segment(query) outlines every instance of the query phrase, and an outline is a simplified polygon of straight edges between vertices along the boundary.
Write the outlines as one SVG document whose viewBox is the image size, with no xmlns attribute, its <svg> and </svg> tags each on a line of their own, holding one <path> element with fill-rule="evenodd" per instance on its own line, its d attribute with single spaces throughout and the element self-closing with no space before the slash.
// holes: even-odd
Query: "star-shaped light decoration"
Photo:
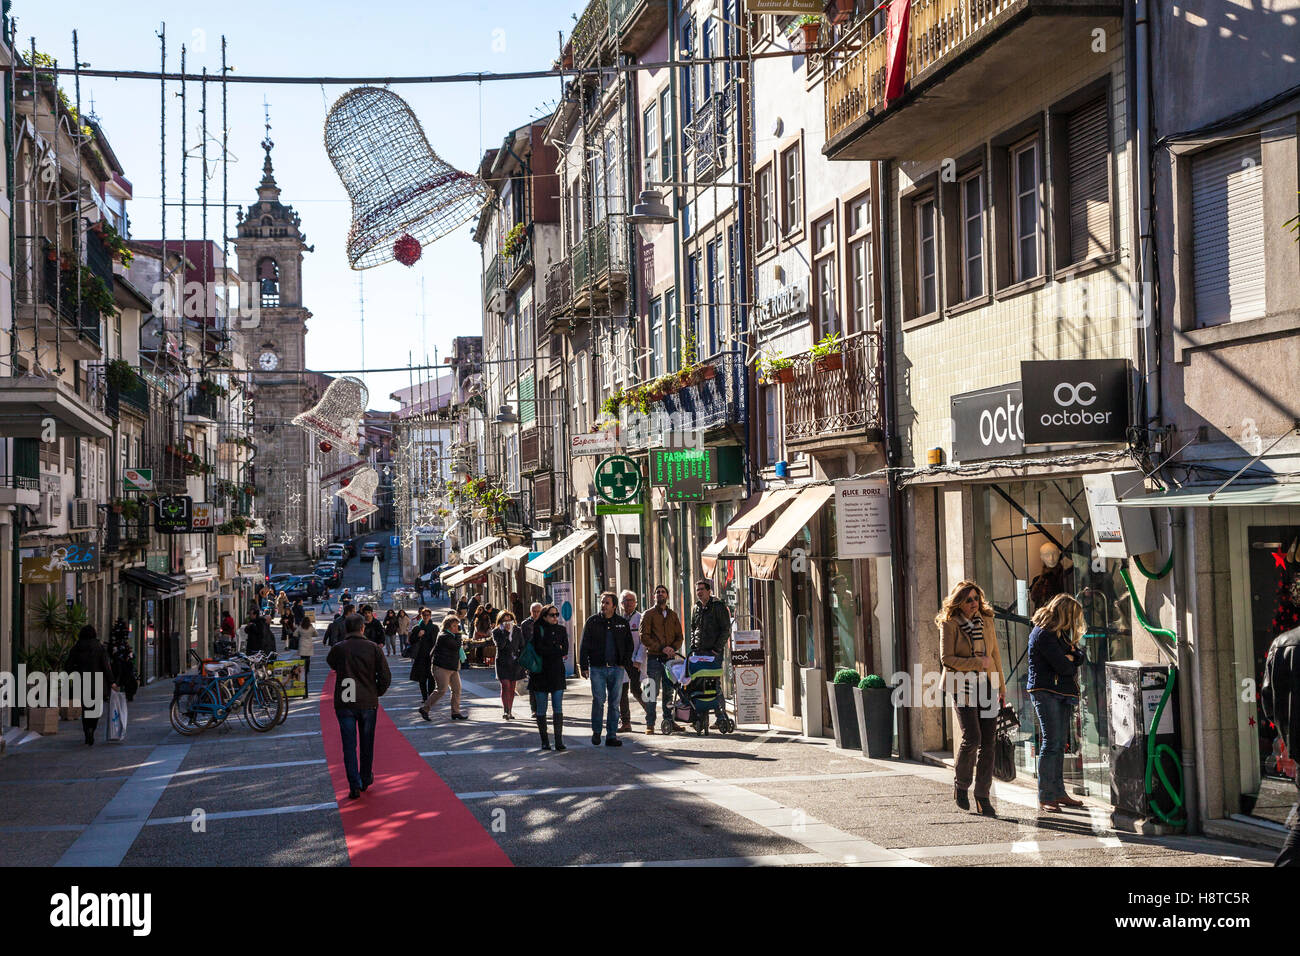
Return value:
<svg viewBox="0 0 1300 956">
<path fill-rule="evenodd" d="M 280 535 L 280 544 L 292 544 L 296 539 L 296 535 L 289 532 L 282 532 Z"/>
<path fill-rule="evenodd" d="M 1284 552 L 1278 551 L 1274 552 L 1271 552 L 1273 558 L 1275 562 L 1275 566 L 1279 568 L 1285 569 L 1286 565 L 1286 557 Z"/>
</svg>

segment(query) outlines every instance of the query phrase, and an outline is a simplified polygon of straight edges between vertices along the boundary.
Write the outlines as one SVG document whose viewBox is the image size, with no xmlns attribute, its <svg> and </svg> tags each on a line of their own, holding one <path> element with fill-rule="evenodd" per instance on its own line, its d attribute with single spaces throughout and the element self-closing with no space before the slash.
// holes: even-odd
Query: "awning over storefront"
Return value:
<svg viewBox="0 0 1300 956">
<path fill-rule="evenodd" d="M 460 523 L 459 519 L 455 519 L 443 532 L 442 538 L 445 542 L 449 536 L 459 528 Z"/>
<path fill-rule="evenodd" d="M 539 587 L 546 587 L 546 576 L 570 554 L 588 545 L 596 539 L 598 531 L 591 529 L 574 532 L 540 555 L 528 562 L 525 568 L 526 577 L 529 582 Z"/>
<path fill-rule="evenodd" d="M 522 565 L 527 562 L 530 551 L 528 546 L 524 545 L 519 545 L 504 552 L 502 556 L 502 561 L 505 569 L 517 572 Z"/>
<path fill-rule="evenodd" d="M 766 535 L 755 542 L 748 550 L 751 576 L 760 579 L 772 579 L 775 574 L 781 552 L 834 494 L 834 487 L 830 485 L 818 485 L 806 488 L 798 493 L 798 497 L 776 521 Z"/>
<path fill-rule="evenodd" d="M 121 578 L 125 582 L 134 584 L 142 589 L 157 592 L 157 598 L 167 598 L 179 596 L 185 593 L 187 581 L 183 578 L 164 575 L 142 568 L 129 568 L 122 571 Z"/>
<path fill-rule="evenodd" d="M 1215 493 L 1218 486 L 1191 486 L 1162 493 L 1130 498 L 1115 503 L 1120 507 L 1164 508 L 1189 507 L 1262 507 L 1278 505 L 1300 505 L 1300 483 L 1245 486 L 1231 485 L 1222 491 Z"/>
<path fill-rule="evenodd" d="M 712 575 L 719 557 L 726 549 L 727 540 L 726 531 L 708 545 L 701 553 L 701 565 L 706 577 Z"/>
<path fill-rule="evenodd" d="M 450 567 L 439 575 L 439 581 L 445 585 L 449 584 L 449 579 L 456 576 L 462 571 L 471 566 L 464 563 L 459 563 Z"/>
<path fill-rule="evenodd" d="M 726 528 L 725 537 L 728 551 L 733 554 L 740 555 L 745 553 L 750 533 L 759 523 L 793 501 L 800 493 L 798 488 L 791 489 L 767 490 L 747 500 L 745 510 L 733 518 Z"/>
<path fill-rule="evenodd" d="M 476 565 L 467 567 L 445 581 L 446 587 L 451 588 L 457 587 L 483 577 L 487 572 L 498 568 L 514 550 L 519 550 L 526 554 L 526 548 L 521 548 L 503 551 Z"/>
<path fill-rule="evenodd" d="M 484 551 L 489 547 L 503 541 L 501 537 L 493 535 L 479 540 L 461 550 L 460 555 L 462 562 L 471 563 L 474 557 Z"/>
</svg>

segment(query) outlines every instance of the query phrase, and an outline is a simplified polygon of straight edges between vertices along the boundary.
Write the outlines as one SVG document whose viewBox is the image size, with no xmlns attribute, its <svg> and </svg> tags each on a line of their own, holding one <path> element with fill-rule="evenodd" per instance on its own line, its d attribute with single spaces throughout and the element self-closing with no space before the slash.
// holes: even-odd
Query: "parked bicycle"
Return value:
<svg viewBox="0 0 1300 956">
<path fill-rule="evenodd" d="M 283 686 L 277 681 L 264 675 L 266 661 L 259 655 L 228 662 L 206 662 L 200 673 L 182 675 L 176 678 L 169 717 L 173 728 L 182 735 L 194 736 L 212 727 L 222 725 L 231 714 L 238 713 L 250 728 L 258 732 L 267 732 L 287 717 L 287 702 Z"/>
</svg>

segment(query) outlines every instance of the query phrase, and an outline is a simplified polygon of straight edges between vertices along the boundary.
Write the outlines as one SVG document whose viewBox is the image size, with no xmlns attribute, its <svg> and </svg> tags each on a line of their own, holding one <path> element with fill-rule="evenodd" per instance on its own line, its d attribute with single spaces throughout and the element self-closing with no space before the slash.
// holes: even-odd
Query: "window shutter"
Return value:
<svg viewBox="0 0 1300 956">
<path fill-rule="evenodd" d="M 1069 115 L 1066 133 L 1067 137 L 1071 262 L 1079 262 L 1108 251 L 1111 247 L 1111 218 L 1107 108 L 1103 97 Z"/>
<path fill-rule="evenodd" d="M 1239 141 L 1195 157 L 1192 166 L 1193 258 L 1194 292 L 1198 326 L 1204 326 L 1259 317 L 1265 313 L 1263 201 L 1263 174 L 1259 139 Z"/>
<path fill-rule="evenodd" d="M 526 424 L 531 422 L 536 418 L 535 384 L 534 374 L 530 371 L 519 382 L 519 416 L 521 424 Z"/>
</svg>

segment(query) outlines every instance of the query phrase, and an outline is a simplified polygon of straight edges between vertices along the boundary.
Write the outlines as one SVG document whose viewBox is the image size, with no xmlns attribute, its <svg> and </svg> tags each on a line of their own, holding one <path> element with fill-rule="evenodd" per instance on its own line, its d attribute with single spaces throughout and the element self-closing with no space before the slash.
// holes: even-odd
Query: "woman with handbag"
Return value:
<svg viewBox="0 0 1300 956">
<path fill-rule="evenodd" d="M 447 691 L 451 689 L 451 720 L 466 720 L 468 716 L 460 712 L 461 692 L 462 687 L 459 673 L 464 654 L 459 618 L 449 614 L 442 623 L 442 628 L 437 637 L 431 654 L 436 687 L 417 711 L 425 721 L 431 720 L 430 710 Z"/>
<path fill-rule="evenodd" d="M 566 684 L 565 657 L 569 651 L 568 631 L 560 622 L 560 613 L 556 605 L 550 604 L 543 608 L 533 631 L 533 638 L 529 646 L 539 659 L 538 670 L 530 672 L 529 685 L 536 707 L 536 719 L 543 750 L 550 750 L 546 719 L 548 696 L 552 704 L 555 751 L 566 751 L 562 737 L 563 719 L 562 706 L 563 692 Z M 523 660 L 528 661 L 529 655 L 525 654 Z"/>
<path fill-rule="evenodd" d="M 970 809 L 968 793 L 973 778 L 976 807 L 981 816 L 997 816 L 990 800 L 995 752 L 997 706 L 1005 702 L 1005 688 L 992 608 L 980 587 L 972 581 L 962 581 L 955 586 L 944 601 L 936 620 L 941 632 L 941 660 L 961 730 L 961 741 L 955 760 L 954 794 L 957 805 L 964 810 Z"/>
<path fill-rule="evenodd" d="M 409 679 L 418 685 L 422 698 L 428 698 L 435 688 L 433 676 L 432 653 L 439 631 L 438 625 L 433 623 L 430 610 L 426 608 L 421 608 L 419 621 L 410 635 L 409 651 L 412 661 Z"/>
<path fill-rule="evenodd" d="M 1081 695 L 1076 672 L 1086 656 L 1077 643 L 1084 630 L 1085 623 L 1082 606 L 1070 595 L 1058 594 L 1032 616 L 1034 627 L 1029 636 L 1028 651 L 1028 689 L 1039 721 L 1041 738 L 1038 760 L 1038 790 L 1040 810 L 1059 813 L 1063 806 L 1082 807 L 1084 803 L 1069 796 L 1065 789 L 1063 777 L 1064 746 L 1076 702 Z"/>
<path fill-rule="evenodd" d="M 524 648 L 523 631 L 517 625 L 514 614 L 508 610 L 502 610 L 496 617 L 496 626 L 491 635 L 496 649 L 495 662 L 495 672 L 500 685 L 500 694 L 503 707 L 503 719 L 513 720 L 512 708 L 516 693 L 516 684 L 524 675 L 524 671 L 518 660 Z"/>
</svg>

